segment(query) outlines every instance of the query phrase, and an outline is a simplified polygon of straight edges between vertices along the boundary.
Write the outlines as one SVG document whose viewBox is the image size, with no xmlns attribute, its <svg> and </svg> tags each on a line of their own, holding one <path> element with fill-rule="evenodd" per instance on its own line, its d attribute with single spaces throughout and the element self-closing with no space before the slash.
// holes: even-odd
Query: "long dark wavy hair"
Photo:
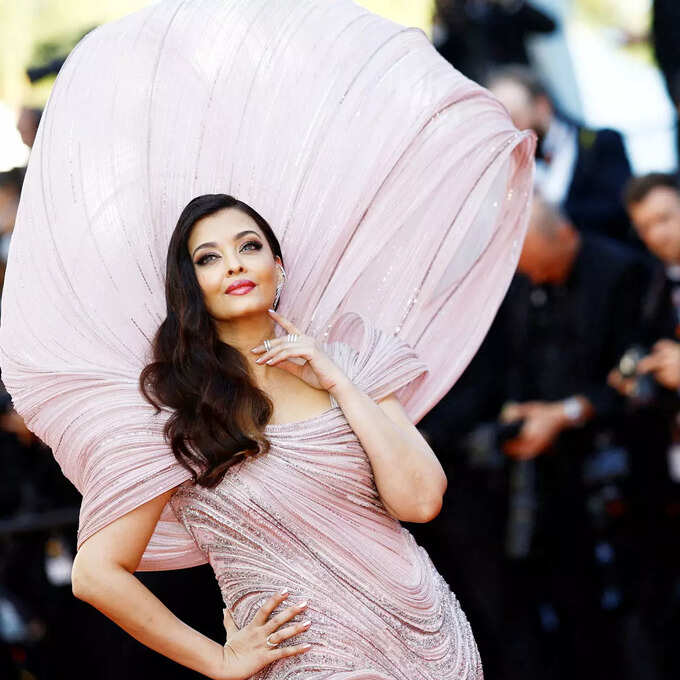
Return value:
<svg viewBox="0 0 680 680">
<path fill-rule="evenodd" d="M 268 222 L 246 203 L 226 194 L 208 194 L 195 197 L 182 211 L 170 241 L 167 257 L 165 286 L 167 315 L 157 332 L 152 343 L 152 361 L 141 371 L 139 383 L 142 394 L 160 413 L 162 405 L 174 411 L 164 426 L 164 435 L 178 461 L 191 472 L 194 482 L 202 486 L 213 487 L 219 483 L 228 468 L 254 453 L 267 451 L 270 446 L 263 433 L 274 407 L 267 395 L 255 385 L 246 361 L 240 351 L 219 339 L 216 326 L 206 307 L 188 250 L 188 240 L 196 222 L 225 208 L 236 208 L 251 217 L 264 233 L 273 253 L 283 260 L 280 245 Z"/>
</svg>

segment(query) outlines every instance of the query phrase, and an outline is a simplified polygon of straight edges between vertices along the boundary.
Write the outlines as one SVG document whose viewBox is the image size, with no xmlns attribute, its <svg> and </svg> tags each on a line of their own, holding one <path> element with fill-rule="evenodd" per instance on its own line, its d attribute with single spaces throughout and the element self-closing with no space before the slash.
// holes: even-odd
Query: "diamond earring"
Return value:
<svg viewBox="0 0 680 680">
<path fill-rule="evenodd" d="M 278 266 L 280 270 L 281 274 L 281 279 L 279 283 L 276 288 L 275 296 L 273 304 L 273 309 L 276 310 L 278 306 L 280 298 L 281 293 L 286 279 L 286 272 L 280 264 Z"/>
</svg>

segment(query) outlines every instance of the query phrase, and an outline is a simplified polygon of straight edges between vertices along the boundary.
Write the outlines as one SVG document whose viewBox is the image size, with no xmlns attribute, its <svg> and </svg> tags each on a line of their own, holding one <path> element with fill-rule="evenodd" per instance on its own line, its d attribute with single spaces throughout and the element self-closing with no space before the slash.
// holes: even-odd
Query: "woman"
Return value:
<svg viewBox="0 0 680 680">
<path fill-rule="evenodd" d="M 154 359 L 139 378 L 145 395 L 155 406 L 173 409 L 164 431 L 179 462 L 192 472 L 193 479 L 163 494 L 102 529 L 81 546 L 73 568 L 74 591 L 146 645 L 212 678 L 350 678 L 358 680 L 404 678 L 481 678 L 481 666 L 469 626 L 456 601 L 427 556 L 398 521 L 426 522 L 438 514 L 447 479 L 432 451 L 407 416 L 393 392 L 427 369 L 405 343 L 376 332 L 364 357 L 343 343 L 318 343 L 274 311 L 285 278 L 281 248 L 270 226 L 255 210 L 229 195 L 200 195 L 186 206 L 174 231 L 168 251 L 166 285 L 167 315 L 153 342 Z M 213 567 L 222 590 L 227 643 L 224 647 L 183 624 L 132 576 L 167 501 Z M 274 336 L 277 324 L 287 335 Z"/>
<path fill-rule="evenodd" d="M 89 33 L 69 56 L 56 80 L 31 155 L 8 260 L 0 329 L 2 378 L 28 428 L 51 448 L 65 474 L 82 494 L 74 588 L 133 634 L 183 663 L 224 678 L 229 659 L 273 677 L 399 678 L 472 677 L 479 671 L 473 641 L 449 591 L 397 520 L 431 518 L 438 509 L 444 484 L 440 469 L 395 402 L 394 393 L 414 423 L 453 385 L 483 339 L 514 271 L 526 226 L 535 139 L 515 129 L 503 107 L 484 89 L 464 78 L 439 56 L 424 33 L 378 17 L 350 0 L 165 0 Z M 188 630 L 139 585 L 130 572 L 192 567 L 210 559 L 234 621 L 229 649 Z M 276 227 L 289 269 L 277 320 L 268 313 L 281 275 L 265 227 L 245 208 L 217 208 L 186 222 L 185 244 L 167 271 L 168 246 L 178 215 L 192 196 L 217 193 L 222 187 L 252 204 Z M 219 232 L 198 235 L 219 219 L 242 211 L 263 246 L 226 244 Z M 292 632 L 273 610 L 291 605 L 272 595 L 286 587 L 295 603 L 308 599 L 309 630 Z M 256 284 L 246 295 L 226 294 L 227 282 L 243 279 Z M 270 659 L 306 642 L 310 650 L 269 664 Z M 248 258 L 266 258 L 267 267 L 248 272 Z M 155 334 L 169 312 L 169 339 Z M 273 342 L 258 365 L 253 348 Z M 139 376 L 148 365 L 144 386 L 154 406 L 140 393 Z M 191 255 L 190 245 L 219 244 Z M 259 649 L 257 663 L 244 649 Z M 166 275 L 176 281 L 165 295 Z"/>
</svg>

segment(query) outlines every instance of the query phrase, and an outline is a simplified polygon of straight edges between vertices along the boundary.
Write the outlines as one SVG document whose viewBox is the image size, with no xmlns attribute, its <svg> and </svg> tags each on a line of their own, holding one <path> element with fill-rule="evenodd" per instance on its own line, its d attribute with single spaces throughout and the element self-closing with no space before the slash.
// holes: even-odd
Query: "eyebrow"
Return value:
<svg viewBox="0 0 680 680">
<path fill-rule="evenodd" d="M 218 247 L 218 244 L 215 242 L 207 242 L 197 246 L 192 253 L 192 258 L 198 250 L 202 248 L 214 247 Z M 245 230 L 240 232 L 235 235 L 234 240 L 236 241 L 248 234 L 253 234 L 259 237 L 261 236 L 258 233 L 252 230 Z"/>
</svg>

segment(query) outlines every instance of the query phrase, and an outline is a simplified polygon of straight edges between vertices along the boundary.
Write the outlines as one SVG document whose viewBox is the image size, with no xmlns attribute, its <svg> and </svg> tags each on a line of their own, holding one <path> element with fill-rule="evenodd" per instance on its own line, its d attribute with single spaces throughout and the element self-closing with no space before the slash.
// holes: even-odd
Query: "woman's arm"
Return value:
<svg viewBox="0 0 680 680">
<path fill-rule="evenodd" d="M 446 475 L 435 454 L 409 418 L 397 398 L 391 395 L 377 403 L 346 378 L 337 382 L 330 390 L 369 457 L 378 491 L 387 510 L 397 519 L 410 522 L 426 522 L 436 517 L 441 509 L 443 495 L 447 486 Z"/>
<path fill-rule="evenodd" d="M 223 647 L 182 622 L 133 575 L 138 565 L 164 506 L 173 493 L 174 489 L 157 497 L 108 525 L 89 538 L 79 549 L 74 562 L 72 574 L 72 585 L 74 596 L 92 605 L 143 644 L 183 665 L 210 677 L 217 677 L 223 658 Z"/>
<path fill-rule="evenodd" d="M 164 507 L 174 489 L 157 497 L 98 531 L 81 546 L 73 565 L 72 585 L 75 596 L 93 605 L 141 643 L 183 665 L 216 680 L 245 680 L 265 666 L 281 658 L 305 653 L 312 645 L 267 646 L 266 639 L 271 635 L 271 642 L 277 644 L 309 628 L 308 622 L 292 622 L 289 626 L 279 628 L 304 611 L 305 603 L 284 609 L 269 619 L 274 610 L 288 596 L 286 591 L 268 598 L 249 623 L 238 630 L 229 611 L 225 610 L 224 620 L 228 633 L 228 647 L 216 643 L 181 621 L 133 575 Z"/>
<path fill-rule="evenodd" d="M 277 366 L 295 375 L 316 389 L 326 390 L 334 397 L 365 450 L 371 463 L 377 489 L 387 510 L 397 519 L 412 522 L 428 522 L 439 513 L 447 483 L 446 476 L 435 454 L 410 420 L 396 397 L 391 395 L 377 402 L 357 387 L 321 348 L 313 337 L 302 334 L 296 326 L 273 310 L 269 310 L 270 316 L 289 333 L 298 336 L 293 342 L 286 337 L 269 338 L 270 350 L 262 344 L 250 350 L 259 355 L 255 363 Z M 307 360 L 301 365 L 290 360 L 300 358 Z"/>
</svg>

